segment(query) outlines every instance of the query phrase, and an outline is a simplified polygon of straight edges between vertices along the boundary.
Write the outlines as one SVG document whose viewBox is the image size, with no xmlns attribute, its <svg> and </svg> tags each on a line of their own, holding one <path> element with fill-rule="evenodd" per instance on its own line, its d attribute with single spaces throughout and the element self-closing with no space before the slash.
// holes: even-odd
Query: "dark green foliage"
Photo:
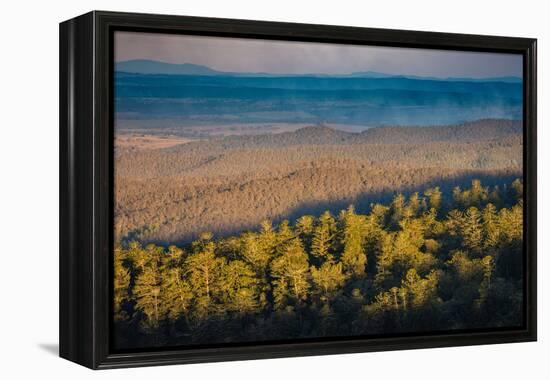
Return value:
<svg viewBox="0 0 550 380">
<path fill-rule="evenodd" d="M 135 241 L 116 246 L 114 266 L 114 303 L 115 339 L 118 349 L 165 345 L 187 345 L 337 336 L 516 326 L 522 323 L 522 260 L 523 218 L 522 183 L 518 180 L 502 192 L 498 187 L 490 190 L 474 179 L 469 189 L 455 189 L 453 201 L 447 203 L 437 187 L 409 196 L 397 195 L 388 206 L 373 203 L 370 214 L 359 214 L 352 205 L 335 217 L 326 212 L 317 217 L 306 215 L 291 223 L 285 220 L 274 227 L 269 221 L 263 222 L 258 230 L 220 239 L 207 232 L 186 247 L 143 245 Z"/>
</svg>

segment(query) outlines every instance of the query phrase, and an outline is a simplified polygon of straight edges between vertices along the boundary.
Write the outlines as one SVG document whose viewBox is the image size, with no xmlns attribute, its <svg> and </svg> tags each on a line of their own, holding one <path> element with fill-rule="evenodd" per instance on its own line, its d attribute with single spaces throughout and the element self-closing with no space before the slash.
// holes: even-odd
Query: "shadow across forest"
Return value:
<svg viewBox="0 0 550 380">
<path fill-rule="evenodd" d="M 369 213 L 360 212 L 346 201 L 320 203 L 301 209 L 309 215 L 316 211 L 343 205 L 342 209 L 332 215 L 325 213 L 318 217 L 305 217 L 295 208 L 290 215 L 301 216 L 297 223 L 263 223 L 257 232 L 243 232 L 225 240 L 205 233 L 191 245 L 169 248 L 136 242 L 114 248 L 114 344 L 117 349 L 176 346 L 194 346 L 350 336 L 380 336 L 391 334 L 518 327 L 523 323 L 523 183 L 511 174 L 498 176 L 469 174 L 446 181 L 426 182 L 424 188 L 411 187 L 399 193 L 414 193 L 408 197 L 398 197 L 374 206 Z M 446 190 L 447 202 L 435 187 Z M 463 184 L 462 190 L 450 190 Z"/>
<path fill-rule="evenodd" d="M 438 187 L 442 193 L 443 201 L 447 202 L 451 201 L 453 189 L 458 186 L 462 189 L 469 187 L 474 179 L 480 180 L 484 187 L 492 188 L 495 186 L 503 187 L 510 183 L 522 175 L 518 173 L 506 175 L 481 172 L 473 172 L 468 174 L 442 180 L 434 179 L 426 181 L 419 185 L 411 186 L 402 186 L 396 189 L 376 192 L 371 192 L 363 193 L 355 197 L 337 200 L 333 200 L 312 202 L 305 202 L 293 208 L 287 213 L 278 218 L 274 218 L 275 224 L 285 219 L 291 222 L 304 215 L 320 216 L 324 211 L 329 211 L 334 214 L 346 208 L 351 204 L 353 204 L 358 213 L 369 213 L 372 203 L 381 203 L 385 204 L 390 202 L 396 194 L 401 194 L 407 197 L 416 192 L 421 193 L 429 188 Z"/>
<path fill-rule="evenodd" d="M 275 216 L 262 218 L 277 224 L 284 220 L 288 220 L 292 224 L 300 217 L 306 215 L 317 217 L 326 211 L 330 212 L 335 215 L 352 204 L 359 213 L 369 213 L 372 204 L 378 203 L 387 204 L 399 193 L 407 197 L 416 192 L 422 194 L 426 189 L 438 187 L 442 193 L 442 202 L 447 203 L 452 201 L 452 192 L 455 187 L 465 188 L 469 187 L 474 179 L 480 180 L 484 187 L 491 189 L 498 185 L 503 190 L 514 180 L 521 177 L 521 173 L 511 171 L 494 173 L 480 170 L 452 176 L 448 178 L 434 178 L 415 185 L 407 186 L 399 186 L 393 189 L 388 189 L 381 191 L 373 191 L 360 193 L 355 196 L 338 199 L 308 202 L 302 202 L 297 206 L 290 208 L 285 212 Z M 227 225 L 221 228 L 214 229 L 197 225 L 197 229 L 193 233 L 183 234 L 179 238 L 168 241 L 144 236 L 143 229 L 132 230 L 121 239 L 122 243 L 138 240 L 145 244 L 150 243 L 162 246 L 167 246 L 173 244 L 180 246 L 185 246 L 196 240 L 202 232 L 210 232 L 217 238 L 224 238 L 241 232 L 257 230 L 262 220 L 253 220 L 237 230 L 231 225 Z"/>
</svg>

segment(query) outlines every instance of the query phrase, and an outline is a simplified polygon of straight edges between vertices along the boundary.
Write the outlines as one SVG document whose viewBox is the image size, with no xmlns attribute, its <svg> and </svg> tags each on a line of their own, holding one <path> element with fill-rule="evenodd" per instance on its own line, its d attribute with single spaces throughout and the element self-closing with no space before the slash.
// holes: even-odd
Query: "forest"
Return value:
<svg viewBox="0 0 550 380">
<path fill-rule="evenodd" d="M 468 186 L 453 188 L 448 194 L 437 185 L 407 194 L 397 191 L 387 203 L 371 203 L 366 212 L 359 212 L 351 202 L 336 213 L 326 211 L 316 216 L 308 213 L 279 221 L 265 220 L 254 227 L 232 235 L 220 237 L 207 230 L 203 231 L 191 243 L 178 245 L 143 243 L 138 240 L 120 239 L 115 247 L 113 303 L 115 330 L 115 348 L 183 346 L 348 336 L 371 336 L 412 332 L 521 326 L 523 311 L 523 184 L 519 178 L 499 186 L 490 186 L 474 178 Z"/>
<path fill-rule="evenodd" d="M 486 119 L 455 125 L 412 127 L 387 126 L 370 128 L 360 133 L 342 131 L 322 125 L 314 125 L 283 133 L 213 137 L 181 143 L 181 137 L 170 137 L 175 145 L 154 149 L 119 143 L 115 146 L 115 232 L 118 240 L 136 240 L 146 243 L 183 245 L 193 241 L 206 229 L 218 237 L 234 235 L 255 228 L 266 218 L 277 224 L 286 219 L 295 220 L 305 214 L 318 216 L 327 210 L 336 215 L 350 204 L 354 204 L 358 213 L 368 213 L 371 203 L 389 203 L 396 191 L 408 195 L 436 186 L 449 195 L 455 186 L 468 187 L 472 179 L 481 179 L 486 186 L 500 186 L 521 176 L 523 165 L 522 123 L 518 120 Z"/>
</svg>

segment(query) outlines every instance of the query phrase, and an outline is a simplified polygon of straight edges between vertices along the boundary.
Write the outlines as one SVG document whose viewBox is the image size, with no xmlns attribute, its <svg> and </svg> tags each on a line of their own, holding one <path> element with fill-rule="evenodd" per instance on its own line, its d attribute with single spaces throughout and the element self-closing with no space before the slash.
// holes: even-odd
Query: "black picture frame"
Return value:
<svg viewBox="0 0 550 380">
<path fill-rule="evenodd" d="M 537 180 L 536 159 L 536 39 L 363 28 L 225 19 L 93 11 L 60 24 L 60 314 L 60 356 L 93 369 L 316 355 L 470 345 L 535 341 L 537 336 L 536 207 Z M 115 30 L 147 31 L 201 35 L 402 47 L 416 47 L 452 50 L 484 51 L 523 54 L 524 187 L 524 325 L 520 328 L 483 331 L 460 331 L 442 334 L 411 334 L 398 336 L 345 338 L 304 342 L 241 345 L 118 353 L 111 350 L 111 292 L 113 227 L 113 34 Z"/>
</svg>

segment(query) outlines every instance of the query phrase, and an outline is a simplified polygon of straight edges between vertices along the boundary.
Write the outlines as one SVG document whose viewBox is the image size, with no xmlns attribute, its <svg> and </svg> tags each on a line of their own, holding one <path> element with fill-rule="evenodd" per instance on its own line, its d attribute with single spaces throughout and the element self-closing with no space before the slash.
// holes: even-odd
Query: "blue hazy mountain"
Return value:
<svg viewBox="0 0 550 380">
<path fill-rule="evenodd" d="M 522 119 L 522 81 L 473 80 L 443 79 L 397 76 L 370 72 L 358 73 L 342 76 L 316 75 L 292 75 L 278 76 L 259 73 L 242 74 L 224 73 L 202 66 L 186 64 L 174 65 L 148 61 L 119 62 L 115 76 L 115 90 L 117 119 L 156 119 L 155 125 L 162 125 L 158 120 L 170 120 L 170 124 L 186 125 L 238 123 L 333 123 L 371 126 L 392 124 L 415 125 L 455 124 L 480 119 L 493 118 Z M 165 67 L 165 74 L 152 73 Z M 131 69 L 135 71 L 150 71 L 142 73 L 130 73 Z"/>
<path fill-rule="evenodd" d="M 368 78 L 397 78 L 420 79 L 431 80 L 454 81 L 497 82 L 521 83 L 522 79 L 520 77 L 508 76 L 480 78 L 458 77 L 447 77 L 445 78 L 422 76 L 389 74 L 373 71 L 356 72 L 348 74 L 324 74 L 320 73 L 304 74 L 275 74 L 260 72 L 243 73 L 218 71 L 207 66 L 187 63 L 179 64 L 168 63 L 160 61 L 140 59 L 117 62 L 115 65 L 115 71 L 120 72 L 136 74 L 155 74 L 178 75 L 202 75 L 215 76 L 213 75 L 247 77 L 252 76 L 289 77 L 297 76 L 308 77 L 337 77 L 344 78 L 348 77 L 355 78 L 359 77 Z"/>
<path fill-rule="evenodd" d="M 157 61 L 140 59 L 141 60 L 130 60 L 116 63 L 115 69 L 117 71 L 142 74 L 158 74 L 181 75 L 216 75 L 221 73 L 206 66 L 192 64 L 188 63 L 180 64 L 174 64 Z"/>
</svg>

